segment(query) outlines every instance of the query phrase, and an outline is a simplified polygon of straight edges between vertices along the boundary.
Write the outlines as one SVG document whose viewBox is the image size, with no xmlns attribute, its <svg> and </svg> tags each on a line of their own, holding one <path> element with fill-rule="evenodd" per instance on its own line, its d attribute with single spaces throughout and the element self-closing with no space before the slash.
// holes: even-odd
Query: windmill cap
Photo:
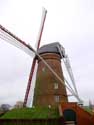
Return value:
<svg viewBox="0 0 94 125">
<path fill-rule="evenodd" d="M 54 53 L 59 54 L 61 58 L 64 57 L 65 57 L 65 50 L 63 46 L 61 46 L 59 42 L 55 42 L 53 43 L 47 44 L 39 48 L 38 51 L 39 54 L 50 53 Z"/>
</svg>

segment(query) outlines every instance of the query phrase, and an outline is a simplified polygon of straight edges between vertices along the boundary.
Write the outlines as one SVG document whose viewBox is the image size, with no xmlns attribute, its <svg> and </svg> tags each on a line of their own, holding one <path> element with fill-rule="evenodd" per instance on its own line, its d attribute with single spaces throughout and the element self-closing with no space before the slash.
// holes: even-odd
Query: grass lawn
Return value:
<svg viewBox="0 0 94 125">
<path fill-rule="evenodd" d="M 38 119 L 53 118 L 58 118 L 59 117 L 59 113 L 57 108 L 53 108 L 43 107 L 37 107 L 35 108 L 25 108 L 17 109 L 13 109 L 10 111 L 9 111 L 1 117 L 0 118 L 3 119 Z"/>
</svg>

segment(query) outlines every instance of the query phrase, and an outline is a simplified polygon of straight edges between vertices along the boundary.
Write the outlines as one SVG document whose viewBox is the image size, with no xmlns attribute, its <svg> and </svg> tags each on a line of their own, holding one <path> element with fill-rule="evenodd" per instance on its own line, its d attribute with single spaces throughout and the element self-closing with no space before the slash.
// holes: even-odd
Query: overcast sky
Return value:
<svg viewBox="0 0 94 125">
<path fill-rule="evenodd" d="M 75 79 L 77 88 L 80 96 L 87 103 L 89 99 L 93 101 L 94 103 L 94 0 L 0 0 L 0 24 L 2 25 L 8 29 L 19 37 L 26 42 L 31 44 L 31 46 L 35 48 L 36 41 L 41 19 L 42 7 L 44 6 L 47 10 L 48 11 L 43 34 L 41 42 L 41 46 L 42 45 L 53 42 L 60 42 L 60 43 L 65 49 L 70 59 L 71 64 Z M 0 103 L 4 103 L 15 104 L 15 102 L 19 100 L 23 100 L 25 93 L 29 75 L 30 69 L 32 62 L 32 58 L 20 50 L 13 46 L 0 39 Z"/>
</svg>

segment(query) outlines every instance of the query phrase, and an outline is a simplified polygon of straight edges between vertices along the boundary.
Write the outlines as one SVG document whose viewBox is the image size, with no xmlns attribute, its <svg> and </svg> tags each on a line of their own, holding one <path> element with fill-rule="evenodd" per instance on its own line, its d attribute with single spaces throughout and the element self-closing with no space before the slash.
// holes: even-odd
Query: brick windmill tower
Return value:
<svg viewBox="0 0 94 125">
<path fill-rule="evenodd" d="M 66 92 L 66 89 L 64 85 L 62 85 L 62 84 L 53 74 L 46 66 L 43 62 L 44 61 L 40 60 L 37 56 L 36 58 L 38 59 L 38 68 L 37 72 L 35 88 L 34 92 L 34 96 L 33 105 L 36 106 L 45 106 L 50 105 L 54 106 L 57 105 L 62 101 L 67 102 L 68 100 Z M 45 45 L 37 50 L 39 54 L 46 62 L 51 67 L 63 81 L 64 83 L 64 79 L 61 65 L 61 59 L 64 57 L 61 57 L 61 53 L 59 51 L 58 46 L 60 47 L 62 46 L 58 43 L 50 43 L 52 44 Z M 62 55 L 64 55 L 64 49 L 62 52 Z"/>
</svg>

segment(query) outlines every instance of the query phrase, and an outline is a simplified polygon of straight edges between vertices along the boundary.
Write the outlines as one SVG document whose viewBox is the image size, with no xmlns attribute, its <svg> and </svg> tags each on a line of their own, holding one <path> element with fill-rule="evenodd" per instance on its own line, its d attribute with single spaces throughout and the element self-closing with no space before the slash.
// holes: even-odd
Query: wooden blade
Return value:
<svg viewBox="0 0 94 125">
<path fill-rule="evenodd" d="M 28 97 L 31 85 L 31 83 L 33 76 L 34 71 L 37 59 L 36 61 L 35 57 L 33 60 L 31 69 L 28 82 L 26 91 L 24 101 L 23 107 L 24 106 L 25 108 L 28 100 Z"/>
<path fill-rule="evenodd" d="M 42 13 L 42 14 L 40 27 L 37 39 L 36 43 L 37 41 L 37 47 L 36 45 L 37 51 L 40 45 L 41 40 L 44 27 L 45 20 L 46 18 L 47 11 L 44 7 Z"/>
<path fill-rule="evenodd" d="M 30 45 L 27 44 L 19 38 L 12 33 L 1 25 L 0 26 L 0 38 L 4 40 L 14 46 L 22 50 L 27 54 L 31 56 L 32 56 L 33 52 L 32 54 L 32 50 L 30 46 Z"/>
<path fill-rule="evenodd" d="M 26 106 L 28 98 L 31 85 L 32 80 L 35 67 L 36 63 L 36 58 L 34 58 L 33 61 L 30 73 L 27 87 L 25 96 L 24 101 L 24 108 Z M 38 36 L 37 41 L 37 50 L 38 50 L 40 43 L 43 31 L 45 21 L 46 17 L 47 11 L 44 7 L 43 9 L 41 21 L 41 23 Z"/>
</svg>

